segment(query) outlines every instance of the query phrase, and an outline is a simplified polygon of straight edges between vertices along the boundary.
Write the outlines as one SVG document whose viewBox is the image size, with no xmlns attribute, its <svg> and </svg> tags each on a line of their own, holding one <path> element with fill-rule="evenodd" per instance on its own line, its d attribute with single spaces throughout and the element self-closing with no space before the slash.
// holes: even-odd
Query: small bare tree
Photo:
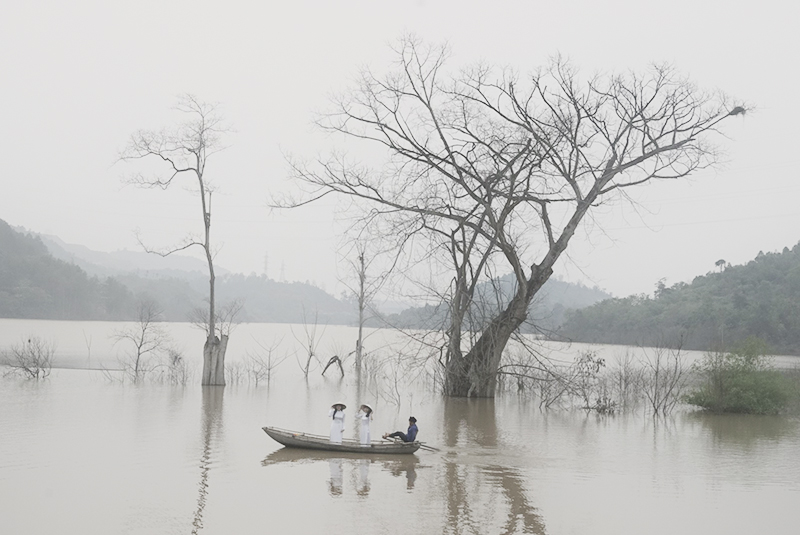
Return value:
<svg viewBox="0 0 800 535">
<path fill-rule="evenodd" d="M 117 330 L 113 335 L 116 344 L 121 343 L 126 345 L 124 356 L 120 362 L 126 375 L 135 382 L 139 381 L 149 371 L 157 364 L 150 360 L 168 347 L 171 338 L 159 323 L 161 311 L 157 304 L 151 300 L 146 299 L 140 301 L 137 306 L 137 320 L 136 324 Z"/>
<path fill-rule="evenodd" d="M 185 386 L 188 382 L 191 375 L 191 371 L 181 352 L 173 347 L 169 347 L 166 352 L 166 379 L 169 384 Z"/>
<path fill-rule="evenodd" d="M 304 351 L 302 355 L 296 355 L 298 364 L 307 380 L 312 361 L 320 361 L 317 353 L 317 349 L 321 336 L 324 334 L 325 326 L 323 326 L 322 331 L 318 333 L 318 315 L 316 311 L 314 314 L 313 322 L 309 322 L 306 315 L 304 307 L 303 312 L 302 335 L 296 334 L 293 328 L 291 331 L 296 341 L 304 346 Z"/>
<path fill-rule="evenodd" d="M 357 270 L 358 282 L 357 290 L 350 289 L 356 296 L 358 308 L 358 333 L 355 352 L 355 364 L 357 376 L 360 377 L 362 364 L 363 352 L 363 329 L 366 319 L 365 313 L 367 308 L 368 301 L 374 293 L 374 291 L 369 291 L 367 284 L 367 264 L 365 258 L 365 248 L 362 244 L 358 249 L 358 260 L 356 266 Z"/>
<path fill-rule="evenodd" d="M 646 354 L 642 378 L 642 383 L 644 394 L 654 414 L 668 415 L 681 399 L 687 382 L 687 366 L 684 361 L 680 346 L 674 350 L 660 346 L 651 349 L 645 350 Z"/>
<path fill-rule="evenodd" d="M 214 105 L 202 102 L 191 95 L 185 95 L 177 102 L 176 109 L 190 117 L 187 121 L 170 130 L 154 131 L 139 130 L 132 137 L 119 159 L 127 161 L 153 160 L 164 164 L 164 172 L 154 176 L 137 174 L 126 179 L 127 183 L 146 188 L 168 189 L 179 178 L 187 176 L 194 181 L 200 204 L 203 227 L 202 238 L 188 237 L 180 245 L 163 249 L 153 249 L 140 242 L 146 251 L 165 256 L 196 246 L 203 248 L 209 271 L 209 307 L 207 318 L 206 341 L 204 345 L 204 363 L 201 383 L 205 385 L 225 385 L 224 361 L 228 338 L 227 333 L 217 337 L 217 314 L 215 298 L 215 275 L 213 262 L 214 254 L 211 244 L 211 196 L 214 189 L 206 173 L 207 159 L 222 148 L 220 138 L 224 131 L 221 120 Z"/>
<path fill-rule="evenodd" d="M 366 244 L 372 241 L 367 237 L 363 233 L 355 243 L 355 261 L 349 260 L 352 271 L 356 277 L 355 284 L 344 283 L 355 299 L 358 311 L 358 332 L 355 349 L 355 362 L 356 374 L 360 378 L 364 353 L 364 326 L 369 319 L 375 316 L 372 306 L 373 299 L 388 279 L 389 274 L 394 266 L 390 266 L 388 270 L 372 276 L 368 275 L 368 271 L 380 254 L 368 254 Z"/>
<path fill-rule="evenodd" d="M 269 387 L 275 368 L 288 358 L 286 355 L 279 358 L 276 357 L 276 353 L 281 340 L 274 341 L 269 346 L 255 340 L 261 351 L 254 352 L 248 351 L 245 365 L 249 376 L 256 386 L 262 381 L 265 381 Z"/>
<path fill-rule="evenodd" d="M 53 357 L 55 352 L 55 345 L 37 336 L 30 336 L 25 340 L 12 346 L 2 354 L 2 361 L 10 368 L 9 373 L 36 380 L 46 378 L 51 374 Z"/>
<path fill-rule="evenodd" d="M 619 406 L 623 410 L 627 410 L 636 407 L 643 391 L 644 372 L 638 360 L 635 360 L 633 355 L 630 351 L 626 351 L 622 357 L 615 361 L 609 369 L 605 378 Z"/>
</svg>

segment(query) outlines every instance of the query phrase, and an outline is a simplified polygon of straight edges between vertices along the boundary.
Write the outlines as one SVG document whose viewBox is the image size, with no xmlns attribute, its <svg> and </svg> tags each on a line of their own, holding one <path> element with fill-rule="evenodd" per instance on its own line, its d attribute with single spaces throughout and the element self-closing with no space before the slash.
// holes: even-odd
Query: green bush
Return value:
<svg viewBox="0 0 800 535">
<path fill-rule="evenodd" d="M 715 412 L 724 412 L 762 414 L 777 414 L 787 407 L 790 397 L 790 386 L 786 377 L 772 368 L 767 352 L 766 344 L 762 340 L 750 337 L 729 353 L 718 352 L 706 354 L 698 366 L 698 370 L 703 378 L 702 384 L 685 398 L 687 403 Z"/>
</svg>

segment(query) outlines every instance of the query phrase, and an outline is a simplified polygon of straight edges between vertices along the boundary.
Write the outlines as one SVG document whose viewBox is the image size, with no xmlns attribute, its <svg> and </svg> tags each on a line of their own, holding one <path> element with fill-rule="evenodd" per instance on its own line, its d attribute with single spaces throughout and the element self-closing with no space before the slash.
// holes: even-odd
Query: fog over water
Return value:
<svg viewBox="0 0 800 535">
<path fill-rule="evenodd" d="M 175 386 L 146 381 L 137 385 L 110 380 L 103 372 L 57 368 L 47 380 L 35 382 L 8 377 L 0 378 L 0 509 L 4 534 L 85 533 L 308 533 L 537 533 L 560 534 L 787 533 L 800 522 L 800 463 L 800 422 L 782 417 L 715 416 L 682 411 L 658 420 L 641 413 L 603 417 L 578 410 L 540 410 L 535 400 L 507 393 L 494 400 L 443 399 L 420 381 L 403 386 L 399 400 L 392 399 L 374 382 L 357 383 L 348 364 L 344 378 L 314 369 L 306 381 L 293 358 L 279 365 L 270 386 L 245 384 L 220 387 Z M 417 417 L 421 440 L 441 451 L 418 451 L 415 455 L 367 457 L 286 450 L 263 433 L 265 424 L 326 435 L 330 424 L 326 414 L 331 403 L 341 400 L 348 404 L 345 437 L 358 436 L 353 415 L 358 404 L 367 402 L 374 406 L 373 436 L 403 427 L 410 413 Z M 354 330 L 336 327 L 327 332 L 321 346 L 352 337 Z M 68 322 L 39 322 L 51 326 L 53 336 L 79 326 Z M 0 332 L 18 331 L 19 323 L 2 320 Z M 100 362 L 98 329 L 94 333 L 95 359 Z M 200 334 L 190 330 L 187 346 Z"/>
<path fill-rule="evenodd" d="M 166 127 L 182 119 L 170 109 L 178 95 L 189 92 L 208 102 L 216 102 L 232 130 L 225 140 L 226 149 L 209 161 L 208 176 L 219 188 L 214 204 L 214 244 L 219 248 L 217 264 L 234 272 L 263 274 L 292 281 L 315 281 L 337 296 L 348 270 L 339 255 L 341 232 L 348 224 L 334 217 L 335 200 L 290 213 L 273 213 L 265 207 L 272 192 L 289 190 L 286 154 L 312 159 L 331 150 L 352 150 L 314 127 L 314 119 L 331 108 L 331 96 L 347 92 L 364 66 L 382 73 L 394 58 L 389 48 L 408 32 L 430 43 L 450 43 L 454 69 L 480 62 L 517 69 L 523 78 L 559 54 L 573 61 L 587 79 L 597 72 L 643 71 L 651 62 L 671 64 L 703 88 L 718 88 L 755 109 L 725 126 L 726 139 L 715 139 L 725 154 L 723 166 L 696 173 L 691 179 L 653 184 L 631 193 L 638 204 L 606 207 L 581 229 L 555 274 L 592 286 L 596 284 L 618 296 L 651 291 L 662 276 L 668 285 L 711 271 L 719 258 L 736 265 L 797 243 L 800 213 L 794 208 L 800 182 L 792 154 L 800 109 L 796 104 L 797 71 L 787 60 L 800 46 L 794 26 L 800 5 L 776 0 L 734 6 L 720 0 L 678 0 L 665 6 L 627 0 L 555 2 L 420 0 L 398 6 L 357 0 L 338 4 L 303 0 L 274 6 L 232 0 L 223 6 L 209 1 L 114 3 L 90 1 L 29 3 L 11 0 L 0 21 L 0 60 L 5 98 L 0 101 L 0 169 L 9 179 L 0 202 L 0 219 L 100 251 L 141 250 L 133 232 L 137 228 L 150 247 L 166 247 L 202 230 L 196 198 L 180 187 L 170 192 L 121 188 L 120 179 L 132 170 L 114 162 L 133 131 Z"/>
</svg>

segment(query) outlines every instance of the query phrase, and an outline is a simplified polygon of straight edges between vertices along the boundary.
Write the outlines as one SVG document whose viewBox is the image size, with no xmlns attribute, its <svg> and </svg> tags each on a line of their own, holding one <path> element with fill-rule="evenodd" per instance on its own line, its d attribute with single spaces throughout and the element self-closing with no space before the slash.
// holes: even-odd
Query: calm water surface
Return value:
<svg viewBox="0 0 800 535">
<path fill-rule="evenodd" d="M 490 401 L 445 400 L 412 385 L 404 390 L 399 407 L 368 384 L 322 377 L 317 369 L 306 383 L 293 361 L 280 366 L 271 385 L 215 387 L 119 384 L 97 371 L 58 369 L 44 382 L 0 377 L 0 534 L 144 534 L 389 533 L 706 534 L 795 533 L 800 521 L 800 422 L 786 418 L 699 415 L 685 412 L 659 421 L 643 415 L 602 417 L 577 411 L 539 411 L 537 404 L 509 395 Z M 348 436 L 357 437 L 353 408 L 366 401 L 376 408 L 372 435 L 404 427 L 409 413 L 419 418 L 420 438 L 442 451 L 370 458 L 285 450 L 264 434 L 260 427 L 267 425 L 327 434 L 329 405 L 337 399 L 348 403 Z"/>
</svg>

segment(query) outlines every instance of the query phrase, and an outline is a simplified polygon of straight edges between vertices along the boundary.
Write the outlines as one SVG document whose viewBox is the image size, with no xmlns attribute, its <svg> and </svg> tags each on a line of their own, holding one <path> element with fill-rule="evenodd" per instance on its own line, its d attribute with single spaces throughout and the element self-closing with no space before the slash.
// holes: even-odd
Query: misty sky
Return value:
<svg viewBox="0 0 800 535">
<path fill-rule="evenodd" d="M 795 205 L 800 186 L 796 161 L 800 106 L 797 101 L 800 8 L 793 2 L 770 0 L 755 2 L 676 0 L 669 2 L 615 1 L 362 1 L 277 3 L 141 0 L 134 2 L 83 1 L 62 2 L 5 0 L 0 7 L 0 142 L 0 220 L 98 250 L 136 249 L 135 228 L 153 246 L 174 244 L 188 232 L 202 229 L 197 199 L 180 187 L 168 192 L 123 188 L 120 180 L 131 168 L 115 161 L 133 131 L 166 127 L 179 119 L 171 109 L 178 95 L 189 92 L 206 101 L 218 102 L 228 124 L 227 149 L 209 160 L 208 173 L 218 188 L 213 207 L 213 240 L 220 248 L 216 262 L 231 271 L 263 273 L 267 255 L 269 277 L 313 281 L 334 293 L 345 268 L 336 255 L 342 225 L 334 220 L 332 202 L 292 212 L 270 212 L 266 206 L 271 192 L 289 189 L 284 153 L 314 157 L 335 145 L 312 125 L 315 112 L 325 111 L 331 94 L 345 90 L 362 65 L 381 71 L 392 56 L 387 46 L 409 31 L 432 43 L 450 42 L 454 65 L 483 60 L 529 72 L 560 52 L 585 73 L 646 68 L 650 62 L 669 62 L 703 88 L 718 88 L 757 109 L 725 123 L 727 138 L 715 140 L 726 151 L 726 165 L 684 179 L 637 189 L 638 212 L 626 206 L 605 212 L 583 228 L 555 273 L 566 279 L 599 286 L 618 296 L 651 291 L 661 277 L 670 285 L 713 270 L 718 259 L 741 264 L 761 251 L 778 251 L 800 241 L 800 211 Z"/>
</svg>

